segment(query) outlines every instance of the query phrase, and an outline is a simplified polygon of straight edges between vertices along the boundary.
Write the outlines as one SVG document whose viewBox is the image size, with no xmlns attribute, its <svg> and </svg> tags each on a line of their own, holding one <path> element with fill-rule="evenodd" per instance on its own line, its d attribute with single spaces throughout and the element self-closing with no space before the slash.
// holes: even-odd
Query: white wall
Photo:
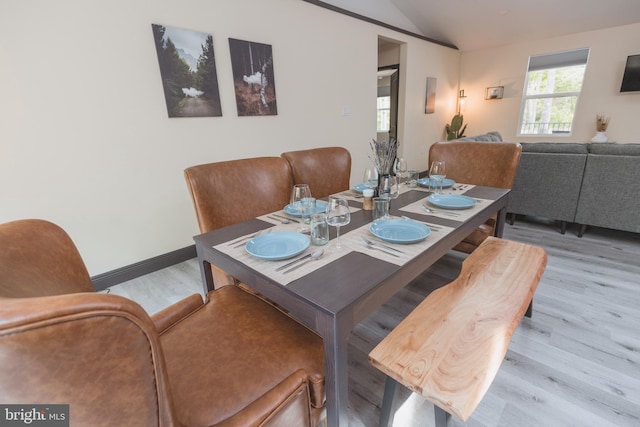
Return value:
<svg viewBox="0 0 640 427">
<path fill-rule="evenodd" d="M 54 221 L 67 230 L 79 247 L 92 276 L 193 244 L 192 236 L 199 233 L 182 171 L 190 165 L 245 157 L 278 156 L 284 151 L 334 145 L 348 147 L 353 157 L 352 185 L 358 182 L 368 160 L 369 142 L 376 134 L 375 109 L 378 35 L 404 43 L 403 85 L 407 93 L 401 143 L 406 156 L 426 163 L 426 146 L 440 138 L 444 124 L 454 111 L 451 104 L 457 85 L 459 52 L 332 12 L 299 0 L 166 0 L 91 2 L 80 0 L 3 0 L 0 4 L 0 154 L 0 222 L 37 217 Z M 167 118 L 151 27 L 153 23 L 210 33 L 213 37 L 223 113 L 219 118 Z M 278 115 L 269 117 L 237 117 L 228 48 L 228 37 L 271 44 L 273 48 Z M 424 94 L 427 76 L 438 77 L 437 114 L 424 115 Z M 345 106 L 350 110 L 347 116 L 341 115 Z"/>
<path fill-rule="evenodd" d="M 622 143 L 640 143 L 640 134 L 635 123 L 640 115 L 640 92 L 630 93 L 620 93 L 620 86 L 627 55 L 640 53 L 640 23 L 601 30 L 582 33 L 535 42 L 511 44 L 496 48 L 463 53 L 461 59 L 460 86 L 468 97 L 464 112 L 465 121 L 468 125 L 466 136 L 497 130 L 509 141 L 548 141 L 589 142 L 596 132 L 595 124 L 596 114 L 603 113 L 612 118 L 606 133 L 610 141 Z M 529 56 L 571 50 L 585 47 L 591 48 L 581 94 L 578 101 L 572 135 L 566 137 L 555 135 L 551 137 L 516 137 L 523 88 Z M 504 100 L 484 100 L 485 88 L 491 86 L 504 86 Z"/>
</svg>

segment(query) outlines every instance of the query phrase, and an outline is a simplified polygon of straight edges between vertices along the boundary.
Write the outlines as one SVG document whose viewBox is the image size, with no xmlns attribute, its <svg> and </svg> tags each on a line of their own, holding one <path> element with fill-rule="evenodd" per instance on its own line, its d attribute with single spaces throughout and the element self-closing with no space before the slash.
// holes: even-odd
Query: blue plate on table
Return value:
<svg viewBox="0 0 640 427">
<path fill-rule="evenodd" d="M 310 244 L 310 240 L 308 236 L 295 232 L 281 231 L 283 232 L 273 232 L 257 236 L 249 241 L 245 246 L 246 251 L 250 254 L 258 258 L 266 260 L 281 260 L 293 257 L 303 252 Z"/>
<path fill-rule="evenodd" d="M 418 185 L 422 187 L 430 187 L 432 182 L 430 178 L 423 178 L 418 180 L 417 181 Z M 455 185 L 455 181 L 451 179 L 446 179 L 446 177 L 443 181 L 443 188 L 449 188 Z"/>
<path fill-rule="evenodd" d="M 353 187 L 353 190 L 357 192 L 358 193 L 362 193 L 364 189 L 371 188 L 365 185 L 366 184 L 360 183 L 362 184 L 358 184 Z"/>
<path fill-rule="evenodd" d="M 434 206 L 446 209 L 466 209 L 471 208 L 476 205 L 476 200 L 470 197 L 462 195 L 450 194 L 432 194 L 427 199 L 430 204 L 434 205 Z"/>
<path fill-rule="evenodd" d="M 323 213 L 327 211 L 328 207 L 328 203 L 324 201 L 318 200 L 316 202 L 316 206 L 315 213 Z M 301 211 L 293 207 L 290 204 L 284 207 L 284 211 L 288 214 L 297 217 L 301 217 Z"/>
<path fill-rule="evenodd" d="M 370 232 L 375 236 L 387 242 L 404 244 L 415 243 L 424 240 L 431 232 L 430 228 L 424 224 L 415 221 L 403 219 L 392 219 L 384 220 L 384 219 L 373 222 L 370 227 Z"/>
</svg>

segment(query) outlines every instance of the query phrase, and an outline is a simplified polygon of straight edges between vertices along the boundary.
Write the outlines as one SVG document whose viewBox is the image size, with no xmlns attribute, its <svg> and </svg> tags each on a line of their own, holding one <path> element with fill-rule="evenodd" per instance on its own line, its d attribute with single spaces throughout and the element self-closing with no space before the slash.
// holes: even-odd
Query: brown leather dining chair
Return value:
<svg viewBox="0 0 640 427">
<path fill-rule="evenodd" d="M 204 303 L 200 295 L 193 295 L 150 317 L 138 304 L 123 297 L 93 292 L 89 275 L 77 249 L 65 231 L 56 225 L 42 220 L 19 220 L 0 225 L 0 399 L 3 404 L 68 404 L 72 425 L 119 426 L 317 426 L 324 412 L 324 367 L 322 338 L 259 297 L 236 286 L 229 286 L 207 293 Z"/>
<path fill-rule="evenodd" d="M 280 155 L 288 161 L 292 171 L 294 184 L 308 184 L 312 194 L 316 199 L 324 198 L 330 195 L 346 190 L 350 189 L 351 157 L 349 151 L 342 147 L 325 147 L 312 149 L 286 152 Z"/>
<path fill-rule="evenodd" d="M 512 189 L 522 150 L 520 143 L 457 141 L 447 141 L 433 144 L 429 151 L 429 163 L 439 160 L 444 160 L 446 165 L 446 176 L 456 182 L 490 187 Z M 471 253 L 476 248 L 489 236 L 494 235 L 496 220 L 495 214 L 457 245 L 453 249 L 467 253 Z"/>
<path fill-rule="evenodd" d="M 204 233 L 266 214 L 281 209 L 289 203 L 292 184 L 291 166 L 281 157 L 259 157 L 196 165 L 185 169 L 184 174 L 194 206 L 200 232 Z M 231 284 L 238 284 L 237 280 L 212 264 L 213 277 L 216 288 Z"/>
</svg>

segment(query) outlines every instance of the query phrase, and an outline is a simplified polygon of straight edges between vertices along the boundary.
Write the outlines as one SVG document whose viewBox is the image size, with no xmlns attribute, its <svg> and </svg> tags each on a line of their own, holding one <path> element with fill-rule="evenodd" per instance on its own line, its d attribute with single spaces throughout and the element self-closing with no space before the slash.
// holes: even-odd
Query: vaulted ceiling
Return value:
<svg viewBox="0 0 640 427">
<path fill-rule="evenodd" d="M 462 51 L 477 50 L 517 42 L 532 41 L 576 33 L 630 24 L 640 22 L 640 0 L 444 0 L 324 0 L 316 3 L 325 3 L 442 42 L 456 46 Z"/>
</svg>

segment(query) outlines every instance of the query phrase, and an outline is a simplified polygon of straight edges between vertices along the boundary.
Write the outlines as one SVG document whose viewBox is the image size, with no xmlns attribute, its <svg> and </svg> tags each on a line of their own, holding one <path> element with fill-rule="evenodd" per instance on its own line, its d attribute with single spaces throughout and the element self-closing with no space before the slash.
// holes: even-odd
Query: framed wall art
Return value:
<svg viewBox="0 0 640 427">
<path fill-rule="evenodd" d="M 277 115 L 277 108 L 272 49 L 271 45 L 229 38 L 230 53 L 238 116 L 256 116 Z"/>
<path fill-rule="evenodd" d="M 504 90 L 504 86 L 498 86 L 494 87 L 488 87 L 486 88 L 486 92 L 485 99 L 488 100 L 502 99 L 503 97 Z"/>
<path fill-rule="evenodd" d="M 152 28 L 159 65 L 166 105 L 169 117 L 213 117 L 222 115 L 212 36 L 206 33 L 152 24 Z"/>
</svg>

